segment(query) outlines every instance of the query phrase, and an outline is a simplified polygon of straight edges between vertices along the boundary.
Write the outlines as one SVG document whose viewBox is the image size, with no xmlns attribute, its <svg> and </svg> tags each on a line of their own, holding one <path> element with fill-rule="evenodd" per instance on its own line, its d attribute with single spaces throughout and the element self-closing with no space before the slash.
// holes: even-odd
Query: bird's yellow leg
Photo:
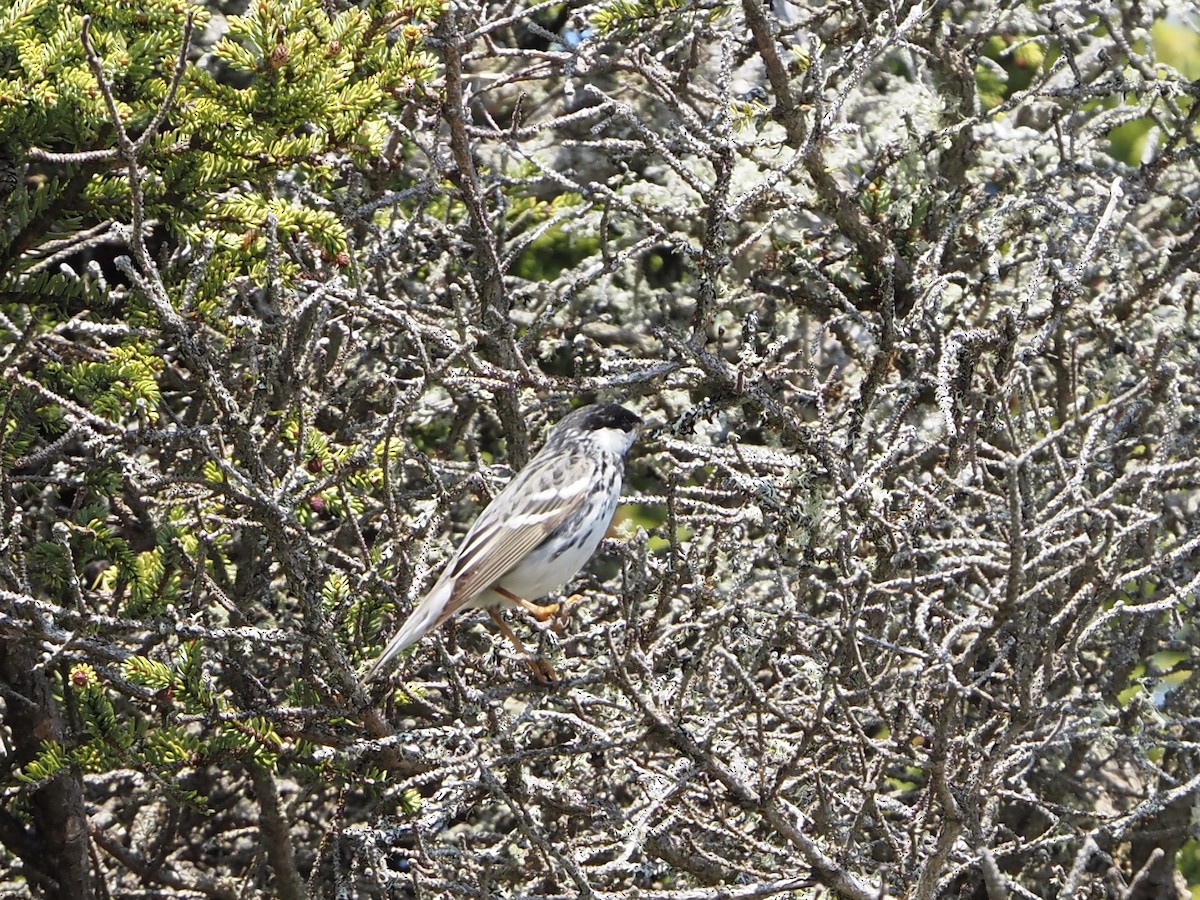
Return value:
<svg viewBox="0 0 1200 900">
<path fill-rule="evenodd" d="M 558 676 L 550 665 L 544 660 L 529 653 L 525 646 L 509 627 L 497 609 L 489 608 L 488 613 L 498 629 L 509 641 L 530 666 L 536 680 L 546 683 L 558 681 Z"/>
<path fill-rule="evenodd" d="M 545 622 L 557 614 L 560 608 L 558 603 L 539 605 L 518 596 L 500 586 L 496 586 L 492 589 L 498 594 L 529 612 L 538 622 Z"/>
</svg>

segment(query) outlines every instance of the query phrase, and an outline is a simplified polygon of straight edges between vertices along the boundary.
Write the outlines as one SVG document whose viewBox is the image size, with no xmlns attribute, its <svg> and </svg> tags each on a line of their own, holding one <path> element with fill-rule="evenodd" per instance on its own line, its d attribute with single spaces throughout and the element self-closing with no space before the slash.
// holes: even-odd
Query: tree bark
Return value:
<svg viewBox="0 0 1200 900">
<path fill-rule="evenodd" d="M 32 824 L 23 828 L 17 818 L 7 818 L 7 826 L 0 833 L 5 845 L 20 858 L 27 868 L 26 876 L 43 890 L 45 896 L 54 900 L 75 900 L 92 897 L 87 821 L 80 772 L 74 767 L 68 767 L 47 783 L 31 793 L 29 800 Z M 5 684 L 5 720 L 10 729 L 15 761 L 22 766 L 36 757 L 44 742 L 51 741 L 66 745 L 64 723 L 49 680 L 43 670 L 36 668 L 38 656 L 30 647 L 16 640 L 0 641 L 0 674 Z"/>
</svg>

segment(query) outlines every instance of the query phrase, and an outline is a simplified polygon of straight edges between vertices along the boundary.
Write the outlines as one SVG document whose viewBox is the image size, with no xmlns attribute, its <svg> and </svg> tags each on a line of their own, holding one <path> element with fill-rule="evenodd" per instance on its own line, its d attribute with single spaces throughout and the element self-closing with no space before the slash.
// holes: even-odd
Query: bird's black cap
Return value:
<svg viewBox="0 0 1200 900">
<path fill-rule="evenodd" d="M 642 424 L 642 419 L 631 411 L 617 404 L 596 404 L 577 411 L 574 415 L 579 416 L 579 427 L 583 430 L 592 431 L 608 428 L 614 428 L 626 432 L 632 432 Z"/>
</svg>

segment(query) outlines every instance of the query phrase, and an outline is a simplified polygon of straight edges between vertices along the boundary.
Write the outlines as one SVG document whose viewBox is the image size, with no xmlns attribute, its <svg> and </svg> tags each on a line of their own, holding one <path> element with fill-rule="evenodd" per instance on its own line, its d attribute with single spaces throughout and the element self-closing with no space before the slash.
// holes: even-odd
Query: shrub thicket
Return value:
<svg viewBox="0 0 1200 900">
<path fill-rule="evenodd" d="M 1200 48 L 1194 25 L 1168 3 L 1030 4 L 608 0 L 592 3 L 256 0 L 237 11 L 152 2 L 13 0 L 0 13 L 0 698 L 4 711 L 0 865 L 7 883 L 38 896 L 376 896 L 686 898 L 1186 897 L 1200 875 L 1193 820 L 1200 780 L 1197 709 L 1198 315 Z M 363 689 L 358 675 L 432 580 L 473 516 L 574 401 L 621 400 L 652 422 L 632 460 L 620 525 L 551 625 L 513 624 L 558 670 L 559 684 L 539 685 L 489 626 L 463 616 L 405 656 L 392 686 Z"/>
</svg>

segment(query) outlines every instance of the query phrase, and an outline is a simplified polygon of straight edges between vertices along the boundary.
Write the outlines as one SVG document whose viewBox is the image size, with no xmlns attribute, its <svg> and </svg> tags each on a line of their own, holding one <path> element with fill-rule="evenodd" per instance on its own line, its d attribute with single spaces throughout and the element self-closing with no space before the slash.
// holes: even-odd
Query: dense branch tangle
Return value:
<svg viewBox="0 0 1200 900">
<path fill-rule="evenodd" d="M 326 168 L 242 178 L 228 193 L 262 189 L 262 217 L 234 239 L 216 229 L 163 266 L 137 236 L 112 304 L 79 305 L 42 328 L 31 304 L 0 310 L 9 407 L 63 430 L 5 430 L 0 625 L 27 651 L 48 703 L 63 695 L 65 752 L 79 752 L 78 772 L 12 761 L 36 783 L 11 786 L 9 800 L 73 778 L 108 889 L 226 895 L 229 881 L 251 891 L 696 900 L 818 894 L 846 897 L 1157 897 L 1184 864 L 1197 778 L 1195 639 L 1197 452 L 1195 86 L 1167 68 L 1146 36 L 1154 4 L 1110 5 L 1098 25 L 1056 7 L 973 10 L 783 2 L 638 2 L 569 8 L 553 3 L 454 4 L 450 16 L 369 22 L 387 54 L 427 36 L 439 67 L 347 143 L 325 147 Z M 386 696 L 364 694 L 356 674 L 435 577 L 465 527 L 573 400 L 627 401 L 653 423 L 630 467 L 630 515 L 546 627 L 513 621 L 563 677 L 557 686 L 530 684 L 523 666 L 469 619 L 418 644 Z M 265 31 L 261 76 L 277 89 L 306 51 L 342 67 L 326 87 L 373 75 L 382 58 L 294 23 Z M 153 181 L 149 139 L 128 131 L 95 47 L 94 73 L 120 145 L 95 156 L 32 154 L 45 166 L 121 160 L 137 225 Z M 1115 124 L 1142 121 L 1158 131 L 1136 155 L 1110 153 Z M 133 341 L 155 366 L 55 378 L 128 353 Z M 338 233 L 345 259 L 287 217 L 291 203 Z M 229 244 L 260 248 L 234 279 L 212 276 Z M 151 401 L 117 404 L 103 388 L 136 380 Z M 286 143 L 331 133 L 325 121 L 288 127 Z M 90 746 L 118 747 L 109 767 L 85 768 Z M 30 275 L 44 279 L 61 257 L 53 243 Z M 196 847 L 219 850 L 221 872 L 210 875 Z M 138 122 L 175 124 L 156 104 Z"/>
</svg>

